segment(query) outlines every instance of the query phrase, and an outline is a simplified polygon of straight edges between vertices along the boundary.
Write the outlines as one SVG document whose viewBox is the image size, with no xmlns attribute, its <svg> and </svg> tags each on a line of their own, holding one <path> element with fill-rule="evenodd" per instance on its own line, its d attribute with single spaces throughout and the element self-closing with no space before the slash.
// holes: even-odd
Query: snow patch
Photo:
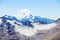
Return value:
<svg viewBox="0 0 60 40">
<path fill-rule="evenodd" d="M 33 23 L 34 27 L 35 28 L 31 28 L 22 26 L 23 27 L 17 26 L 15 27 L 15 31 L 20 33 L 20 34 L 28 36 L 33 36 L 36 32 L 37 34 L 37 30 L 49 30 L 51 28 L 56 26 L 57 24 L 54 23 L 50 24 L 43 25 L 41 24 Z"/>
</svg>

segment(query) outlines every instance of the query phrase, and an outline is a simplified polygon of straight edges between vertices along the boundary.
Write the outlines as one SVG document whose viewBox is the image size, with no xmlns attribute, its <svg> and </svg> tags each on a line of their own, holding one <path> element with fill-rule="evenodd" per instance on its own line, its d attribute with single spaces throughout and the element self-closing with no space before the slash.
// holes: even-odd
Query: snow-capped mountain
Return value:
<svg viewBox="0 0 60 40">
<path fill-rule="evenodd" d="M 30 36 L 35 34 L 37 31 L 38 30 L 42 30 L 49 29 L 57 24 L 54 23 L 54 20 L 49 19 L 40 17 L 41 16 L 35 16 L 31 15 L 28 17 L 25 16 L 25 17 L 21 19 L 17 19 L 16 17 L 12 16 L 5 15 L 5 16 L 0 17 L 0 22 L 1 24 L 6 25 L 8 26 L 8 30 L 11 29 L 10 26 L 14 25 L 15 28 L 14 29 L 15 31 L 20 33 L 24 35 Z"/>
<path fill-rule="evenodd" d="M 59 32 L 60 29 L 59 28 L 57 28 L 57 26 L 58 24 L 55 23 L 55 20 L 47 19 L 46 17 L 43 21 L 43 18 L 39 16 L 33 16 L 32 15 L 28 17 L 25 17 L 21 19 L 17 19 L 16 17 L 13 17 L 13 16 L 8 16 L 8 15 L 5 15 L 5 16 L 0 17 L 0 36 L 2 36 L 2 38 L 4 37 L 2 35 L 5 35 L 8 36 L 8 35 L 16 35 L 16 32 L 18 32 L 19 33 L 19 36 L 24 35 L 24 36 L 32 37 L 32 36 L 36 38 L 36 35 L 40 35 L 40 34 L 46 35 L 47 36 L 47 35 L 52 33 L 53 34 L 53 33 L 56 33 Z M 11 36 L 11 38 L 9 39 L 18 40 L 19 38 L 15 38 L 13 36 Z M 39 20 L 42 20 L 43 22 L 45 22 L 45 21 L 48 22 L 48 23 L 45 24 L 45 23 L 42 23 L 41 22 L 39 23 Z M 47 32 L 47 34 L 43 34 L 43 33 L 46 33 L 45 31 L 42 33 L 43 30 L 50 30 Z M 54 27 L 56 27 L 55 29 L 53 30 Z M 42 39 L 45 37 L 41 36 L 42 37 Z M 50 23 L 49 23 L 49 20 L 50 20 Z M 38 31 L 41 31 L 41 32 L 38 32 Z M 37 37 L 40 37 L 40 36 L 37 36 Z M 48 20 L 48 21 L 46 21 L 46 20 Z M 57 21 L 59 21 L 58 19 Z M 31 26 L 31 25 L 33 25 Z M 39 30 L 37 31 L 37 30 Z M 49 33 L 49 32 L 51 32 Z M 44 20 L 45 20 L 45 21 Z M 52 22 L 51 22 L 52 21 Z M 60 24 L 59 24 L 60 25 Z M 59 26 L 58 26 L 59 27 Z M 50 31 L 51 30 L 51 31 Z M 53 31 L 52 31 L 53 30 Z M 51 36 L 51 35 L 50 35 Z M 16 37 L 16 36 L 15 36 Z M 7 37 L 8 38 L 8 37 Z"/>
<path fill-rule="evenodd" d="M 30 23 L 36 23 L 45 24 L 49 24 L 54 22 L 54 20 L 45 18 L 43 18 L 39 16 L 35 16 L 31 15 L 28 17 L 25 16 L 25 17 L 21 19 L 17 19 L 16 17 L 12 16 L 5 15 L 5 16 L 0 17 L 1 19 L 6 20 L 17 21 L 14 23 L 18 22 L 21 23 L 26 26 L 32 27 L 34 26 Z"/>
<path fill-rule="evenodd" d="M 39 16 L 34 16 L 34 20 L 33 18 L 32 20 L 37 23 L 38 22 L 41 24 L 49 24 L 54 22 L 54 20 L 46 18 L 43 18 Z"/>
</svg>

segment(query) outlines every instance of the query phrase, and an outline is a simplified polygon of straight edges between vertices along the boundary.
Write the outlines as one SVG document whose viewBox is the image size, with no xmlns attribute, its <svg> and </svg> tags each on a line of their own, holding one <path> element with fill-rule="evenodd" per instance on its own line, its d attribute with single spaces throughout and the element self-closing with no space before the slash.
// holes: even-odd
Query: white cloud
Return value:
<svg viewBox="0 0 60 40">
<path fill-rule="evenodd" d="M 25 9 L 21 10 L 18 10 L 17 14 L 15 15 L 13 15 L 19 19 L 22 18 L 26 16 L 28 17 L 31 12 L 29 9 Z"/>
<path fill-rule="evenodd" d="M 24 9 L 20 11 L 22 12 L 21 13 L 27 16 L 32 12 L 28 9 Z"/>
</svg>

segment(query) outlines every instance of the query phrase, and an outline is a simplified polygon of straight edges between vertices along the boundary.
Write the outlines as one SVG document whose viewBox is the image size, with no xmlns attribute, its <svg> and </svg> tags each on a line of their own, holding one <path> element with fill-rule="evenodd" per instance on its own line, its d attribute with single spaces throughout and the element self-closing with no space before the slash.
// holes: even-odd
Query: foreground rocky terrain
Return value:
<svg viewBox="0 0 60 40">
<path fill-rule="evenodd" d="M 53 28 L 52 28 L 49 30 L 43 30 L 39 31 L 38 29 L 38 32 L 34 35 L 30 37 L 29 36 L 21 35 L 20 33 L 16 32 L 14 34 L 14 31 L 11 32 L 11 34 L 7 33 L 7 31 L 3 32 L 5 33 L 1 32 L 3 30 L 0 30 L 0 40 L 60 40 L 60 24 L 58 24 Z"/>
</svg>

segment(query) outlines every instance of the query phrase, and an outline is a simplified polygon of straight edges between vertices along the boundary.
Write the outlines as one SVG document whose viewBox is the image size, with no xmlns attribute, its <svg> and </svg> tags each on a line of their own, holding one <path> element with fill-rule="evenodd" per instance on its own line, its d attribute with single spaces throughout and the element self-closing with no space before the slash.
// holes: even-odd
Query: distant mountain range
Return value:
<svg viewBox="0 0 60 40">
<path fill-rule="evenodd" d="M 6 31 L 5 29 L 7 29 L 7 31 L 9 35 L 15 34 L 15 32 L 16 30 L 13 28 L 18 27 L 19 29 L 16 28 L 18 31 L 17 31 L 18 32 L 22 30 L 22 32 L 25 32 L 23 29 L 21 29 L 21 27 L 23 28 L 23 27 L 30 27 L 34 29 L 34 27 L 36 27 L 36 25 L 37 25 L 38 28 L 42 28 L 42 30 L 46 27 L 46 29 L 49 28 L 50 26 L 53 26 L 54 27 L 54 24 L 51 23 L 54 23 L 57 22 L 57 23 L 60 23 L 60 18 L 58 18 L 57 20 L 49 19 L 49 18 L 43 18 L 39 16 L 33 16 L 33 15 L 31 15 L 29 17 L 25 16 L 24 18 L 21 19 L 18 19 L 16 17 L 13 16 L 5 15 L 4 16 L 0 17 L 0 28 L 3 29 Z M 47 26 L 44 26 L 42 27 L 42 25 L 39 24 L 42 24 L 45 25 L 45 24 L 52 24 L 52 25 L 47 25 Z M 26 29 L 30 31 L 30 29 Z M 26 31 L 28 34 L 29 32 Z M 36 23 L 36 25 L 33 24 Z M 16 25 L 18 25 L 16 26 Z M 8 27 L 6 28 L 6 27 Z M 43 28 L 43 27 L 45 27 Z M 11 21 L 12 21 L 12 22 Z M 38 25 L 37 24 L 38 24 Z M 38 25 L 39 25 L 39 26 Z M 20 28 L 19 27 L 20 27 Z M 20 30 L 21 29 L 21 30 Z M 33 31 L 34 32 L 34 31 Z M 20 33 L 21 33 L 21 32 Z"/>
<path fill-rule="evenodd" d="M 31 15 L 29 17 L 26 17 L 26 16 L 23 18 L 22 19 L 18 19 L 15 17 L 13 16 L 4 15 L 4 16 L 0 17 L 0 19 L 2 19 L 2 22 L 5 22 L 6 20 L 10 20 L 10 21 L 16 21 L 15 24 L 16 22 L 22 23 L 24 25 L 29 27 L 33 27 L 33 25 L 31 23 L 39 23 L 39 24 L 50 24 L 53 23 L 58 20 L 49 19 L 49 18 L 43 18 L 39 16 L 33 16 L 33 15 Z M 59 19 L 58 19 L 59 20 Z"/>
</svg>

